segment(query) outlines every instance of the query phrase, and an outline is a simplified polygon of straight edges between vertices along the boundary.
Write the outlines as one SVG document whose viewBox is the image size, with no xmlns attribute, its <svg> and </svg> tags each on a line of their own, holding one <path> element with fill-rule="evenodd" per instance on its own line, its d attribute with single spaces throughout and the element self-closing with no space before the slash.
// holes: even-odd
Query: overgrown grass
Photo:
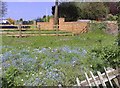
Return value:
<svg viewBox="0 0 120 88">
<path fill-rule="evenodd" d="M 24 86 L 22 85 L 31 86 L 39 86 L 43 85 L 52 86 L 57 86 L 59 82 L 63 85 L 66 86 L 72 86 L 76 84 L 75 78 L 78 77 L 82 80 L 84 79 L 84 75 L 83 77 L 84 72 L 88 72 L 90 70 L 94 72 L 96 72 L 96 70 L 101 70 L 104 66 L 108 66 L 109 64 L 107 65 L 104 60 L 106 58 L 98 58 L 94 52 L 95 51 L 96 52 L 94 49 L 100 49 L 104 47 L 108 47 L 114 45 L 117 36 L 113 36 L 105 33 L 101 30 L 92 30 L 87 33 L 81 34 L 78 36 L 38 36 L 30 37 L 24 38 L 26 37 L 20 38 L 2 36 L 2 42 L 3 48 L 2 46 L 2 51 L 3 57 L 2 55 L 3 71 L 3 85 L 16 86 Z M 100 55 L 98 50 L 98 55 Z"/>
<path fill-rule="evenodd" d="M 70 32 L 61 31 L 59 30 L 60 31 L 52 30 L 33 30 L 27 29 L 29 30 L 25 29 L 22 29 L 21 32 L 23 34 L 58 34 L 56 33 L 60 34 L 64 34 L 68 35 L 66 34 L 72 35 L 72 33 Z M 17 30 L 11 30 L 7 29 L 9 30 L 5 29 L 7 30 L 1 30 L 2 32 L 7 33 L 12 33 L 16 34 L 17 32 L 17 34 L 21 31 Z"/>
<path fill-rule="evenodd" d="M 10 37 L 2 36 L 2 43 L 3 45 L 7 45 L 16 47 L 23 46 L 27 46 L 35 48 L 38 47 L 57 47 L 66 45 L 74 47 L 74 46 L 83 47 L 94 47 L 105 46 L 110 45 L 114 43 L 116 39 L 116 37 L 111 35 L 107 34 L 100 30 L 96 30 L 95 32 L 95 29 L 93 33 L 93 31 L 91 31 L 87 33 L 81 34 L 78 36 L 38 36 L 23 38 L 18 38 Z"/>
</svg>

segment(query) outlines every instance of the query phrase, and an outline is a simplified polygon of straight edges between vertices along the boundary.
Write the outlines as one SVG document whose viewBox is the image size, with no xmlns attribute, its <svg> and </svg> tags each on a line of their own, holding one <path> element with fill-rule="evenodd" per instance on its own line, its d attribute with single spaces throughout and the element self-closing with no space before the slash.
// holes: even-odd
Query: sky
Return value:
<svg viewBox="0 0 120 88">
<path fill-rule="evenodd" d="M 5 18 L 9 18 L 9 17 L 14 19 L 17 20 L 21 18 L 23 18 L 25 20 L 31 20 L 35 19 L 39 17 L 44 17 L 42 16 L 47 14 L 48 15 L 52 15 L 52 9 L 51 9 L 53 5 L 54 7 L 54 2 L 7 2 L 7 10 L 8 8 L 7 15 L 6 14 Z"/>
<path fill-rule="evenodd" d="M 54 1 L 56 0 L 5 0 L 3 1 L 7 2 L 7 9 L 8 7 L 7 16 L 6 14 L 5 18 L 9 18 L 9 17 L 14 19 L 17 20 L 21 18 L 23 18 L 25 20 L 31 20 L 35 19 L 39 17 L 43 17 L 43 15 L 52 15 L 52 9 L 51 9 L 53 5 L 54 7 L 55 3 Z M 61 1 L 71 1 L 69 0 L 58 0 Z M 84 1 L 86 0 L 82 0 L 80 1 Z M 77 1 L 77 0 L 73 0 L 75 1 Z M 72 0 L 70 0 L 72 1 L 74 1 Z M 107 0 L 109 1 L 111 0 Z M 81 0 L 78 0 L 79 1 Z M 16 2 L 13 2 L 14 1 Z"/>
</svg>

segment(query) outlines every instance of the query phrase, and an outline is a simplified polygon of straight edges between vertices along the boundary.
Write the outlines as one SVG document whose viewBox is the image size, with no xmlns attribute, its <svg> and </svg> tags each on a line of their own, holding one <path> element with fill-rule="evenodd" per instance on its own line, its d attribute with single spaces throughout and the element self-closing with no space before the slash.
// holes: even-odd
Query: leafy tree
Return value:
<svg viewBox="0 0 120 88">
<path fill-rule="evenodd" d="M 43 19 L 38 17 L 36 20 L 35 18 L 36 22 L 44 22 Z"/>
<path fill-rule="evenodd" d="M 39 17 L 36 19 L 34 19 L 38 22 L 49 22 L 49 19 L 52 18 L 53 18 L 53 16 L 49 16 L 48 14 L 48 16 L 44 15 L 41 19 L 41 17 Z"/>
<path fill-rule="evenodd" d="M 6 19 L 11 23 L 9 24 L 15 24 L 15 20 L 14 20 L 11 18 Z"/>
<path fill-rule="evenodd" d="M 43 18 L 41 18 L 42 21 L 47 22 L 49 21 L 49 14 L 48 16 L 44 15 Z"/>
<path fill-rule="evenodd" d="M 108 8 L 103 4 L 105 3 L 98 2 L 100 3 L 96 2 L 93 3 L 94 2 L 92 2 L 90 3 L 78 3 L 78 5 L 80 9 L 80 16 L 78 16 L 82 19 L 89 19 L 94 20 L 103 18 L 107 18 L 106 17 L 108 13 Z M 82 6 L 81 7 L 81 5 L 82 5 Z"/>
<path fill-rule="evenodd" d="M 59 17 L 63 17 L 66 18 L 66 21 L 75 21 L 79 19 L 79 18 L 82 19 L 89 19 L 94 20 L 103 18 L 107 18 L 106 17 L 109 11 L 108 7 L 103 3 L 101 2 L 97 3 L 99 2 L 95 3 L 97 2 L 92 3 L 94 2 L 89 3 L 91 2 L 87 3 L 79 2 L 63 2 L 61 3 L 60 3 L 58 7 L 58 11 Z M 54 15 L 55 6 L 53 6 L 52 9 L 52 14 Z"/>
<path fill-rule="evenodd" d="M 76 21 L 79 17 L 79 10 L 76 6 L 74 2 L 63 2 L 59 4 L 58 9 L 58 17 L 64 17 L 66 21 Z M 55 6 L 53 6 L 52 9 L 52 13 L 54 16 L 55 10 Z"/>
<path fill-rule="evenodd" d="M 4 2 L 0 0 L 0 17 L 4 17 L 7 13 L 7 6 L 6 2 Z"/>
<path fill-rule="evenodd" d="M 115 15 L 118 14 L 118 8 L 117 10 L 118 4 L 118 2 L 104 2 L 104 3 L 109 9 L 109 14 Z"/>
<path fill-rule="evenodd" d="M 23 19 L 21 17 L 19 21 L 21 21 L 22 23 Z"/>
</svg>

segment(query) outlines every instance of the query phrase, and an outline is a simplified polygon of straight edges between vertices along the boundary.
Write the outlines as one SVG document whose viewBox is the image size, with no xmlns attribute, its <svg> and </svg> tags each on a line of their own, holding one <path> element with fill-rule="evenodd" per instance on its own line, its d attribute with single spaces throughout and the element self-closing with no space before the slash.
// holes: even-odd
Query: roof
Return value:
<svg viewBox="0 0 120 88">
<path fill-rule="evenodd" d="M 0 23 L 8 23 L 10 22 L 6 19 L 0 19 Z"/>
</svg>

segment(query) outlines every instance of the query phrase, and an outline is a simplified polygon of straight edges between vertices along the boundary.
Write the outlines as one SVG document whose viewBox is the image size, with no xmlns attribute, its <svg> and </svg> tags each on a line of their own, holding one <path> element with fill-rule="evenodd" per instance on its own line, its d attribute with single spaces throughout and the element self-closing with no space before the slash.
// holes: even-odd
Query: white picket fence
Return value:
<svg viewBox="0 0 120 88">
<path fill-rule="evenodd" d="M 118 76 L 120 76 L 120 68 L 118 69 L 112 69 L 106 70 L 106 68 L 104 68 L 104 71 L 106 72 L 102 73 L 99 71 L 97 71 L 97 76 L 94 76 L 93 72 L 91 70 L 89 76 L 88 75 L 86 72 L 85 75 L 86 79 L 82 81 L 81 82 L 77 76 L 76 81 L 77 84 L 73 86 L 77 86 L 77 88 L 87 88 L 85 87 L 89 88 L 87 87 L 91 88 L 95 86 L 98 88 L 100 88 L 100 84 L 103 88 L 107 88 L 106 82 L 110 82 L 109 83 L 111 87 L 112 88 L 117 88 L 115 87 L 114 87 L 112 81 L 110 80 L 113 80 L 117 87 L 118 88 L 120 88 L 120 84 L 117 79 Z M 63 87 L 61 85 L 57 85 L 61 88 Z"/>
</svg>

